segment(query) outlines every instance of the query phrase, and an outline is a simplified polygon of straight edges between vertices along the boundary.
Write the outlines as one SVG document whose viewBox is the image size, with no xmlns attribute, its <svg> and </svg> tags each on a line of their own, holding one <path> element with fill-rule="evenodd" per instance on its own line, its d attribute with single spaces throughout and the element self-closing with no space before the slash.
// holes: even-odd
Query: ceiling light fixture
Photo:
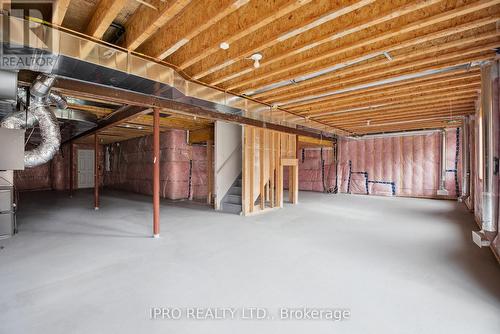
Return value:
<svg viewBox="0 0 500 334">
<path fill-rule="evenodd" d="M 260 59 L 261 61 L 263 57 L 261 53 L 255 53 L 250 56 L 250 59 L 254 61 L 254 66 L 255 68 L 259 68 L 260 66 Z"/>
<path fill-rule="evenodd" d="M 222 50 L 226 50 L 229 49 L 229 44 L 226 42 L 222 42 L 221 44 L 220 42 L 220 47 Z"/>
</svg>

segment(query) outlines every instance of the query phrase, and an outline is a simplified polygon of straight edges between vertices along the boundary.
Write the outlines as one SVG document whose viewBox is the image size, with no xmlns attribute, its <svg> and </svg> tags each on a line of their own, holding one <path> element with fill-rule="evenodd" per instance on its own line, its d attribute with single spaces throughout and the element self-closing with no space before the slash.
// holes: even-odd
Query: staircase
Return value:
<svg viewBox="0 0 500 334">
<path fill-rule="evenodd" d="M 240 174 L 227 193 L 223 199 L 221 207 L 223 212 L 231 213 L 236 214 L 240 214 L 242 211 L 242 179 Z"/>
</svg>

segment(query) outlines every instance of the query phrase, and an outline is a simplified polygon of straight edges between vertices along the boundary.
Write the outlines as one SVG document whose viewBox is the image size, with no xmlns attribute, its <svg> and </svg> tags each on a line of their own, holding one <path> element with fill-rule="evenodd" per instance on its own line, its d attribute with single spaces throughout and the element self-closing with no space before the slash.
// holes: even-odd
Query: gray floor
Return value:
<svg viewBox="0 0 500 334">
<path fill-rule="evenodd" d="M 0 241 L 0 333 L 304 333 L 500 333 L 500 268 L 488 249 L 479 249 L 470 241 L 470 230 L 475 227 L 471 215 L 457 202 L 307 193 L 300 193 L 300 204 L 267 214 L 247 218 L 208 211 L 204 206 L 185 203 L 162 203 L 162 238 L 156 240 L 149 238 L 151 227 L 151 206 L 149 197 L 109 191 L 102 198 L 102 209 L 94 213 L 90 192 L 80 192 L 71 200 L 64 194 L 45 192 L 23 194 L 19 219 L 20 234 L 11 239 Z M 234 320 L 150 320 L 150 307 L 192 308 L 197 307 L 232 307 L 241 312 L 249 307 L 262 307 L 273 320 L 243 320 L 240 312 Z M 350 309 L 351 319 L 339 322 L 311 320 L 293 321 L 279 320 L 278 311 L 281 307 L 338 308 Z"/>
</svg>

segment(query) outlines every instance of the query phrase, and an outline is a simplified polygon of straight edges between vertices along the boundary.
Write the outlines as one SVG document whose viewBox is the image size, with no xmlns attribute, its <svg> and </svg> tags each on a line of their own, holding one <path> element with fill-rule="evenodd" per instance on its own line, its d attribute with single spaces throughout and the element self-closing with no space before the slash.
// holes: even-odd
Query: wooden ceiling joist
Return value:
<svg viewBox="0 0 500 334">
<path fill-rule="evenodd" d="M 411 87 L 393 91 L 368 93 L 364 94 L 362 99 L 358 96 L 336 97 L 318 100 L 317 102 L 301 103 L 291 104 L 287 106 L 287 109 L 294 111 L 304 110 L 304 108 L 308 108 L 308 110 L 316 110 L 333 105 L 342 105 L 357 101 L 361 102 L 366 101 L 376 102 L 385 100 L 387 98 L 404 100 L 406 97 L 410 97 L 418 94 L 420 96 L 425 95 L 428 93 L 434 93 L 458 90 L 463 90 L 480 89 L 480 81 L 476 79 L 476 80 L 463 81 L 459 82 L 453 82 L 446 84 L 441 84 L 436 87 L 432 86 L 424 89 L 425 86 L 420 86 L 417 90 Z"/>
<path fill-rule="evenodd" d="M 357 13 L 352 13 L 354 17 L 350 17 L 349 24 L 342 26 L 334 23 L 326 25 L 328 27 L 320 27 L 311 30 L 296 38 L 292 38 L 281 45 L 277 45 L 275 49 L 264 53 L 265 57 L 261 64 L 261 69 L 255 71 L 244 64 L 239 63 L 216 75 L 205 80 L 213 84 L 221 84 L 228 89 L 234 89 L 245 85 L 248 76 L 260 77 L 263 75 L 272 75 L 266 68 L 267 66 L 284 61 L 283 60 L 297 55 L 310 53 L 314 49 L 324 44 L 331 44 L 336 40 L 369 28 L 396 18 L 438 2 L 440 0 L 429 0 L 425 1 L 417 1 L 401 6 L 395 6 L 388 2 L 384 5 L 390 9 L 381 12 L 376 16 L 366 16 L 360 21 L 356 21 Z M 243 78 L 238 78 L 243 75 L 247 76 Z M 231 80 L 230 84 L 225 82 Z M 370 7 L 365 9 L 369 11 Z"/>
<path fill-rule="evenodd" d="M 92 14 L 86 10 L 82 0 L 58 0 L 54 7 L 53 23 L 64 25 L 97 38 L 110 38 L 111 29 L 105 33 L 113 21 L 126 27 L 121 46 L 147 56 L 163 59 L 187 79 L 195 79 L 206 85 L 232 93 L 247 95 L 270 106 L 269 111 L 262 111 L 262 117 L 268 117 L 274 113 L 284 120 L 307 126 L 308 122 L 320 124 L 330 131 L 338 129 L 357 134 L 387 132 L 438 127 L 453 127 L 460 123 L 460 116 L 474 113 L 480 88 L 479 63 L 494 59 L 500 46 L 500 0 L 348 0 L 344 1 L 284 0 L 148 0 L 139 5 L 135 2 L 99 0 Z M 258 126 L 268 126 L 262 122 L 235 115 L 221 114 L 173 101 L 149 99 L 132 94 L 118 94 L 107 87 L 96 88 L 90 85 L 80 89 L 72 82 L 66 88 L 73 94 L 88 99 L 105 99 L 124 105 L 136 105 L 141 108 L 162 107 L 161 129 L 179 127 L 206 134 L 214 118 Z M 100 131 L 104 138 L 109 141 L 151 133 L 151 115 L 135 115 Z M 84 109 L 95 114 L 101 122 L 117 112 L 110 108 L 73 105 L 75 109 Z M 249 57 L 254 53 L 261 53 L 263 57 L 256 69 Z M 83 46 L 82 59 L 91 51 L 90 42 Z M 221 47 L 222 42 L 229 44 L 229 48 Z"/>
<path fill-rule="evenodd" d="M 490 48 L 495 43 L 472 49 L 460 53 L 452 53 L 437 57 L 430 57 L 416 63 L 414 67 L 412 62 L 403 64 L 399 66 L 392 66 L 383 67 L 377 70 L 369 71 L 365 71 L 357 75 L 353 74 L 348 77 L 339 77 L 335 80 L 331 79 L 335 86 L 340 85 L 345 85 L 349 83 L 356 83 L 361 84 L 362 82 L 377 81 L 390 76 L 391 73 L 395 77 L 404 74 L 406 69 L 412 69 L 416 66 L 423 66 L 420 71 L 466 64 L 479 59 L 483 60 L 495 58 L 495 52 Z"/>
<path fill-rule="evenodd" d="M 281 0 L 261 2 L 251 1 L 239 10 L 233 12 L 225 18 L 217 22 L 211 29 L 207 29 L 193 38 L 190 42 L 181 48 L 174 54 L 166 60 L 177 65 L 182 69 L 188 67 L 206 57 L 207 57 L 220 50 L 220 44 L 223 42 L 230 44 L 251 34 L 275 20 L 311 2 L 312 0 L 297 1 Z"/>
<path fill-rule="evenodd" d="M 151 36 L 159 29 L 172 19 L 192 1 L 190 0 L 173 0 L 169 1 L 151 0 L 148 2 L 158 9 L 155 10 L 147 6 L 142 5 L 125 24 L 125 33 L 123 41 L 121 45 L 122 46 L 130 50 L 134 50 Z"/>
<path fill-rule="evenodd" d="M 455 27 L 432 34 L 430 34 L 401 43 L 398 44 L 398 49 L 402 49 L 414 46 L 419 46 L 423 43 L 431 41 L 435 39 L 442 38 L 450 35 L 457 34 L 486 25 L 492 25 L 492 31 L 484 35 L 484 38 L 479 38 L 478 36 L 474 36 L 469 40 L 473 42 L 475 37 L 478 40 L 486 38 L 498 36 L 498 32 L 494 23 L 499 19 L 489 17 L 485 19 L 461 25 L 460 27 Z M 259 99 L 269 100 L 269 96 L 272 95 L 272 99 L 274 100 L 285 93 L 289 94 L 295 91 L 300 91 L 306 88 L 314 86 L 315 87 L 320 87 L 320 83 L 328 78 L 326 75 L 315 78 L 290 86 L 284 86 L 261 93 L 252 95 L 252 97 Z M 359 57 L 359 55 L 355 55 L 351 58 L 343 59 L 343 61 L 355 59 L 355 57 Z M 421 50 L 421 54 L 429 53 L 425 50 Z M 381 51 L 387 48 L 383 47 L 375 51 Z M 448 47 L 452 47 L 451 43 Z M 395 58 L 399 60 L 399 56 Z M 439 51 L 439 49 L 434 51 Z"/>
<path fill-rule="evenodd" d="M 100 0 L 94 11 L 94 13 L 89 22 L 85 31 L 87 35 L 97 38 L 101 38 L 109 27 L 118 14 L 120 12 L 127 2 L 127 0 Z"/>
<path fill-rule="evenodd" d="M 52 14 L 52 23 L 59 26 L 61 25 L 63 21 L 69 6 L 71 0 L 57 0 L 53 3 Z"/>
<path fill-rule="evenodd" d="M 374 0 L 351 1 L 338 2 L 331 1 L 317 2 L 310 3 L 289 15 L 285 16 L 260 29 L 247 38 L 234 41 L 229 50 L 225 51 L 219 51 L 217 54 L 205 56 L 203 60 L 191 66 L 188 71 L 193 78 L 199 79 L 249 57 L 249 56 L 279 43 L 287 39 L 299 34 L 298 31 L 304 32 L 311 29 L 317 24 L 323 22 L 326 18 L 330 21 L 343 15 L 347 14 L 374 2 Z"/>
<path fill-rule="evenodd" d="M 274 72 L 268 72 L 262 76 L 256 75 L 252 78 L 241 80 L 236 84 L 223 87 L 229 90 L 234 90 L 244 92 L 261 88 L 274 83 L 293 79 L 302 76 L 317 73 L 332 66 L 331 60 L 334 55 L 339 55 L 346 52 L 340 47 L 330 53 L 330 57 L 323 58 L 323 61 L 311 62 L 307 61 L 307 64 L 302 62 L 295 62 L 289 66 L 279 67 L 279 70 Z M 381 55 L 383 52 L 403 49 L 398 46 L 393 48 L 385 46 L 382 46 L 376 49 L 370 49 L 361 53 L 356 53 L 348 58 L 344 58 L 339 62 L 351 61 L 367 55 L 379 53 L 381 61 L 390 61 Z M 445 48 L 457 46 L 459 41 L 451 42 L 449 46 L 442 45 L 438 45 L 430 50 L 423 49 L 412 52 L 414 54 L 409 54 L 404 57 L 400 56 L 399 58 L 410 58 L 417 55 L 417 53 L 423 54 L 437 52 Z M 471 36 L 467 42 L 473 43 L 475 39 L 480 40 L 494 37 L 499 35 L 494 26 L 494 31 L 483 36 Z M 417 38 L 403 45 L 405 48 L 421 44 L 425 42 L 425 38 Z M 488 19 L 489 24 L 499 19 L 497 18 L 493 19 Z M 360 47 L 357 46 L 350 51 Z M 307 84 L 314 81 L 310 80 Z M 318 80 L 322 80 L 321 76 Z M 310 64 L 310 66 L 305 65 Z"/>
<path fill-rule="evenodd" d="M 435 105 L 431 103 L 425 106 L 418 106 L 405 108 L 405 107 L 389 109 L 370 110 L 366 110 L 362 112 L 355 112 L 333 115 L 324 118 L 326 122 L 332 123 L 333 122 L 344 122 L 364 120 L 371 119 L 375 117 L 389 117 L 392 115 L 399 115 L 403 116 L 410 115 L 417 115 L 429 111 L 436 112 L 447 111 L 465 108 L 474 109 L 476 104 L 467 100 L 463 100 L 461 101 L 455 101 L 451 103 L 447 103 L 445 102 Z"/>
<path fill-rule="evenodd" d="M 348 97 L 359 97 L 361 93 L 366 97 L 369 93 L 371 94 L 388 92 L 389 93 L 414 88 L 426 87 L 443 83 L 458 82 L 461 80 L 480 80 L 480 75 L 478 69 L 467 72 L 451 73 L 444 73 L 440 76 L 424 77 L 414 80 L 406 80 L 403 82 L 399 82 L 371 87 L 364 89 L 354 89 L 354 90 L 336 94 L 330 96 L 331 99 L 338 99 Z M 323 99 L 323 101 L 327 98 Z"/>
<path fill-rule="evenodd" d="M 314 111 L 307 111 L 306 114 L 311 118 L 320 113 L 324 114 L 324 112 L 331 112 L 334 107 L 345 108 L 368 107 L 380 104 L 400 104 L 419 101 L 432 101 L 438 99 L 451 99 L 455 97 L 467 96 L 468 97 L 474 98 L 478 96 L 478 89 L 479 85 L 471 88 L 458 90 L 456 89 L 449 89 L 446 91 L 437 92 L 432 94 L 419 94 L 418 92 L 405 98 L 394 98 L 388 97 L 383 99 L 358 101 L 342 104 L 334 104 L 315 109 Z"/>
<path fill-rule="evenodd" d="M 157 58 L 162 59 L 168 56 L 176 51 L 196 36 L 231 13 L 237 10 L 248 3 L 248 0 L 221 0 L 212 2 L 209 6 L 203 1 L 194 1 L 189 4 L 186 9 L 161 28 L 139 48 L 140 52 Z"/>
</svg>

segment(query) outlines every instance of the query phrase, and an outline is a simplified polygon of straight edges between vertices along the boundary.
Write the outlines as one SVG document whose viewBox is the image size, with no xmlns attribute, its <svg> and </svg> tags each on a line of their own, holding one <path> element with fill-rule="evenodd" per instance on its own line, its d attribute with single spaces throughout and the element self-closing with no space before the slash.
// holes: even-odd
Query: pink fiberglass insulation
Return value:
<svg viewBox="0 0 500 334">
<path fill-rule="evenodd" d="M 436 132 L 424 135 L 379 137 L 364 139 L 339 139 L 339 164 L 338 168 L 339 178 L 339 191 L 344 193 L 422 197 L 435 197 L 439 186 L 440 160 L 440 132 Z M 460 129 L 449 129 L 445 132 L 447 136 L 446 175 L 446 187 L 450 197 L 456 197 L 460 190 L 461 164 Z"/>
<path fill-rule="evenodd" d="M 162 197 L 170 199 L 203 198 L 207 196 L 206 157 L 206 146 L 191 146 L 186 141 L 186 130 L 168 130 L 160 135 L 160 189 Z M 152 195 L 152 176 L 153 172 L 152 149 L 152 135 L 133 139 L 108 146 L 110 157 L 110 171 L 105 172 L 105 185 L 109 187 Z"/>
<path fill-rule="evenodd" d="M 14 172 L 14 183 L 16 190 L 20 191 L 43 190 L 47 190 L 51 189 L 52 185 L 51 176 L 51 163 L 49 162 L 42 165 L 36 167 L 30 168 L 23 170 Z"/>
<path fill-rule="evenodd" d="M 336 165 L 334 159 L 334 153 L 333 148 L 299 147 L 297 151 L 297 156 L 299 164 L 299 190 L 305 191 L 330 192 L 334 190 L 336 183 Z M 288 169 L 284 168 L 284 188 L 288 190 Z"/>
<path fill-rule="evenodd" d="M 41 190 L 65 190 L 69 189 L 69 177 L 70 171 L 69 160 L 69 145 L 64 145 L 54 157 L 51 161 L 43 165 L 15 172 L 15 182 L 16 190 L 20 191 Z M 94 144 L 74 144 L 73 147 L 74 160 L 72 168 L 74 177 L 74 189 L 76 189 L 78 184 L 78 172 L 77 168 L 78 154 L 78 149 L 94 149 Z M 103 154 L 101 149 L 99 152 L 99 170 L 103 171 Z M 100 179 L 99 183 L 102 184 L 102 172 L 100 172 Z"/>
<path fill-rule="evenodd" d="M 493 110 L 493 129 L 494 141 L 493 145 L 494 157 L 500 157 L 500 86 L 499 79 L 500 78 L 496 77 L 492 84 L 492 94 L 493 104 L 492 102 Z M 500 235 L 498 232 L 500 232 L 500 228 L 499 209 L 500 205 L 499 200 L 500 200 L 499 191 L 500 180 L 499 173 L 494 173 L 493 182 L 493 218 L 496 223 L 497 228 L 497 233 L 493 240 L 491 244 L 493 250 L 496 254 L 497 258 L 500 262 Z"/>
</svg>

